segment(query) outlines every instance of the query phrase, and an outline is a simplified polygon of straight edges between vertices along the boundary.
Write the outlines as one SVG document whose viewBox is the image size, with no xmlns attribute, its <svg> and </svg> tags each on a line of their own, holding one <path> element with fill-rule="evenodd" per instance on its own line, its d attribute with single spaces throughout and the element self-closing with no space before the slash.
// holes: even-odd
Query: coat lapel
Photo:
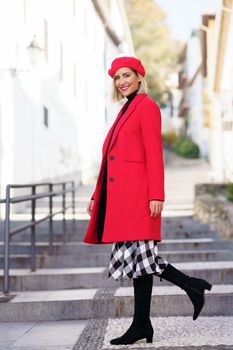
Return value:
<svg viewBox="0 0 233 350">
<path fill-rule="evenodd" d="M 125 105 L 125 103 L 121 108 L 113 124 L 109 130 L 105 139 L 103 146 L 103 154 L 104 156 L 108 148 L 112 133 L 113 133 L 114 128 L 120 117 L 123 109 Z"/>
<path fill-rule="evenodd" d="M 128 108 L 117 124 L 114 131 L 113 132 L 112 130 L 113 134 L 109 147 L 109 151 L 112 148 L 116 140 L 120 130 L 126 121 L 128 119 L 135 109 L 137 105 L 146 95 L 144 94 L 139 94 L 137 95 L 136 95 L 132 102 L 130 104 Z M 121 113 L 121 111 L 120 111 L 113 126 L 114 128 L 115 124 L 120 117 Z M 124 107 L 123 105 L 122 109 Z"/>
</svg>

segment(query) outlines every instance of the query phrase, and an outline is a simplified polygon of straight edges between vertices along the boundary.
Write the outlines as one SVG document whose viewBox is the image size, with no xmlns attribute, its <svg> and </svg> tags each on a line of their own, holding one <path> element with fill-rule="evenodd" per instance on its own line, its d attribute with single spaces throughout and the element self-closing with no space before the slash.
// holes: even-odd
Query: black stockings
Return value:
<svg viewBox="0 0 233 350">
<path fill-rule="evenodd" d="M 140 277 L 133 279 L 134 291 L 134 320 L 133 322 L 137 328 L 146 327 L 144 326 L 148 323 L 150 316 L 150 309 L 151 299 L 153 280 L 153 274 L 147 274 Z"/>
</svg>

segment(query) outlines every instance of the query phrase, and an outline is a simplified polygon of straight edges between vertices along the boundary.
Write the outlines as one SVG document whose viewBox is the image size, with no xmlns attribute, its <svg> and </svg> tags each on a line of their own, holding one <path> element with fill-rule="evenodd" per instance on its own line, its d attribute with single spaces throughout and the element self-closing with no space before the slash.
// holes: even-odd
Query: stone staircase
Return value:
<svg viewBox="0 0 233 350">
<path fill-rule="evenodd" d="M 12 340 L 3 344 L 12 344 L 12 347 L 2 347 L 0 338 L 0 349 L 34 349 L 48 350 L 57 349 L 74 349 L 96 350 L 115 349 L 108 344 L 111 338 L 122 334 L 130 324 L 133 311 L 133 298 L 132 281 L 117 282 L 108 278 L 108 267 L 111 250 L 111 245 L 88 245 L 81 242 L 89 219 L 85 213 L 86 202 L 90 197 L 91 187 L 84 186 L 79 189 L 77 196 L 78 211 L 75 223 L 71 220 L 67 220 L 67 233 L 65 237 L 62 233 L 62 224 L 59 220 L 54 223 L 54 249 L 52 257 L 48 253 L 48 226 L 44 223 L 37 230 L 36 238 L 37 254 L 37 272 L 30 272 L 30 235 L 26 232 L 14 236 L 11 243 L 10 280 L 11 291 L 9 301 L 0 303 L 0 319 L 4 329 L 12 329 Z M 204 182 L 206 178 L 206 165 L 201 161 L 178 160 L 168 155 L 166 186 L 167 190 L 167 203 L 163 212 L 163 241 L 159 246 L 159 253 L 175 266 L 188 274 L 208 280 L 213 286 L 211 292 L 206 291 L 206 305 L 197 321 L 192 321 L 192 306 L 186 294 L 175 286 L 155 276 L 151 308 L 151 318 L 155 331 L 154 344 L 146 344 L 143 340 L 131 346 L 116 348 L 175 350 L 181 349 L 190 350 L 195 349 L 208 350 L 217 349 L 224 350 L 233 348 L 233 242 L 222 239 L 219 233 L 210 229 L 208 225 L 195 221 L 192 215 L 193 201 L 193 188 L 197 180 Z M 0 222 L 0 263 L 2 267 L 3 260 L 2 227 Z M 0 284 L 3 278 L 1 270 Z"/>
<path fill-rule="evenodd" d="M 32 272 L 28 269 L 30 261 L 30 250 L 29 235 L 18 235 L 16 240 L 11 243 L 11 264 L 10 282 L 12 299 L 8 302 L 0 303 L 0 320 L 9 322 L 22 321 L 38 321 L 82 319 L 131 316 L 133 312 L 133 306 L 132 281 L 117 282 L 107 277 L 111 245 L 88 245 L 81 242 L 87 223 L 87 219 L 76 223 L 75 231 L 73 231 L 73 221 L 68 221 L 67 226 L 68 230 L 65 241 L 63 235 L 57 231 L 55 235 L 54 255 L 48 255 L 47 232 L 43 226 L 37 234 L 37 272 Z M 199 223 L 191 217 L 164 218 L 163 229 L 163 242 L 159 244 L 159 253 L 180 269 L 187 273 L 204 278 L 214 285 L 211 293 L 206 292 L 206 305 L 201 315 L 212 316 L 233 315 L 233 245 L 231 241 L 222 240 L 216 232 L 209 230 L 208 225 Z M 155 275 L 151 312 L 151 316 L 187 316 L 192 314 L 192 308 L 187 297 L 183 291 L 165 281 L 161 282 Z M 2 274 L 0 280 L 2 284 Z"/>
</svg>

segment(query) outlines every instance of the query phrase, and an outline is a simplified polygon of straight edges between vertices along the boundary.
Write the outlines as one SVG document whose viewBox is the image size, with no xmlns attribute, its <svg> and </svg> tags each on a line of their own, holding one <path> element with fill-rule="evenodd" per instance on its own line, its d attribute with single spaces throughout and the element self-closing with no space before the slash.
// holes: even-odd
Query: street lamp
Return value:
<svg viewBox="0 0 233 350">
<path fill-rule="evenodd" d="M 30 60 L 30 62 L 32 65 L 36 65 L 39 59 L 40 52 L 44 49 L 40 48 L 38 41 L 35 35 L 34 35 L 32 40 L 30 44 L 27 48 Z"/>
<path fill-rule="evenodd" d="M 27 47 L 29 58 L 30 63 L 31 65 L 35 65 L 38 63 L 40 52 L 43 50 L 39 45 L 35 35 L 34 35 L 32 40 L 28 47 Z M 10 68 L 6 68 L 0 69 L 0 71 L 9 71 L 12 77 L 16 77 L 20 71 L 21 72 L 29 71 L 29 69 L 19 69 L 16 67 L 12 67 Z"/>
</svg>

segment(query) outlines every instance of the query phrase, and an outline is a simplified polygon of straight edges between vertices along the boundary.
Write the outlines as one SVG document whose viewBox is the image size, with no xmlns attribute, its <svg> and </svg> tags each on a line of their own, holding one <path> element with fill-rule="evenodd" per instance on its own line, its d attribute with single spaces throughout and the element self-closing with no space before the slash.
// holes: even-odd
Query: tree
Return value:
<svg viewBox="0 0 233 350">
<path fill-rule="evenodd" d="M 134 45 L 136 56 L 142 60 L 146 70 L 146 77 L 149 93 L 156 101 L 162 105 L 166 104 L 169 88 L 166 84 L 170 74 L 178 69 L 178 65 L 182 46 L 181 43 L 171 37 L 168 26 L 165 24 L 166 16 L 163 10 L 158 6 L 154 0 L 125 0 L 125 6 Z"/>
</svg>

